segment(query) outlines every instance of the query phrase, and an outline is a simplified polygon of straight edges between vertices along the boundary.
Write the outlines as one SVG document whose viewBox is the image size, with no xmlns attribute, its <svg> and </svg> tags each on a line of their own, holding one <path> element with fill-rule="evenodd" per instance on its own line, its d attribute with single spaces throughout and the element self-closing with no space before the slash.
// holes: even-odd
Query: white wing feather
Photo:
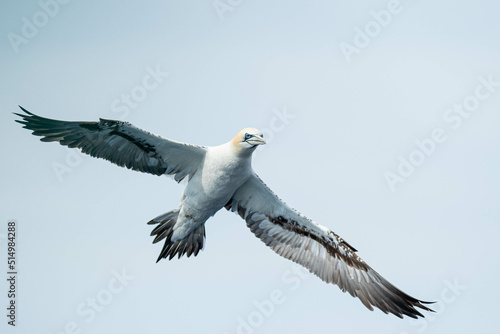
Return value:
<svg viewBox="0 0 500 334">
<path fill-rule="evenodd" d="M 159 175 L 165 174 L 174 176 L 175 180 L 179 182 L 187 176 L 192 176 L 205 157 L 206 151 L 204 147 L 186 144 L 159 137 L 136 127 L 129 123 L 120 121 L 102 119 L 98 122 L 69 122 L 44 118 L 33 114 L 21 107 L 26 114 L 16 114 L 24 120 L 16 120 L 26 128 L 32 130 L 34 135 L 42 136 L 41 141 L 57 141 L 61 144 L 70 147 L 78 147 L 85 153 L 95 157 L 102 158 L 124 167 L 138 171 Z"/>
<path fill-rule="evenodd" d="M 225 208 L 238 213 L 246 222 L 251 231 L 275 252 L 284 257 L 302 265 L 326 282 L 338 285 L 342 291 L 348 292 L 354 297 L 358 297 L 367 308 L 373 310 L 373 306 L 377 307 L 385 313 L 392 313 L 399 317 L 405 315 L 415 318 L 422 316 L 415 307 L 431 311 L 421 303 L 427 303 L 409 296 L 392 285 L 355 254 L 356 250 L 331 230 L 312 221 L 298 213 L 283 202 L 260 180 L 257 175 L 253 176 L 237 190 Z"/>
</svg>

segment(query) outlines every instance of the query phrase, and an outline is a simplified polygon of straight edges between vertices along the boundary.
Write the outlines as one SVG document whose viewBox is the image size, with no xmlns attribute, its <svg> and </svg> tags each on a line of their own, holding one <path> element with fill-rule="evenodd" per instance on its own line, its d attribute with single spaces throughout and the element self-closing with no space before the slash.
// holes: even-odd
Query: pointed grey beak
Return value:
<svg viewBox="0 0 500 334">
<path fill-rule="evenodd" d="M 266 144 L 266 143 L 265 139 L 259 136 L 254 136 L 246 141 L 248 142 L 248 143 L 255 146 L 258 145 L 262 145 Z"/>
</svg>

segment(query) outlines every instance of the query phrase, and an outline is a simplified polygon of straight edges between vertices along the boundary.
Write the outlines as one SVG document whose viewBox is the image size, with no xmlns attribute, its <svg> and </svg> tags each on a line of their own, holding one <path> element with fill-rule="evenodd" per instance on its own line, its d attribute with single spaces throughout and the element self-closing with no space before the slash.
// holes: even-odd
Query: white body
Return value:
<svg viewBox="0 0 500 334">
<path fill-rule="evenodd" d="M 207 147 L 207 151 L 204 159 L 188 183 L 182 196 L 179 208 L 179 214 L 172 238 L 173 241 L 183 239 L 195 229 L 227 204 L 235 192 L 253 173 L 251 165 L 251 154 L 243 154 L 236 150 L 232 142 L 214 147 Z"/>
</svg>

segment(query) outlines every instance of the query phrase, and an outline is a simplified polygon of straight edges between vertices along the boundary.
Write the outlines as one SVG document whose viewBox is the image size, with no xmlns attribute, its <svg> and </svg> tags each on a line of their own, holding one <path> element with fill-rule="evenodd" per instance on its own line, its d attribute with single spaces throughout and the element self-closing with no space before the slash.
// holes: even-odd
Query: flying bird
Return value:
<svg viewBox="0 0 500 334">
<path fill-rule="evenodd" d="M 428 311 L 433 311 L 424 305 L 430 303 L 413 298 L 395 287 L 369 266 L 356 254 L 357 250 L 331 230 L 305 217 L 284 203 L 266 186 L 253 170 L 251 164 L 252 154 L 258 146 L 266 143 L 262 132 L 254 128 L 246 128 L 237 133 L 233 139 L 222 145 L 211 147 L 190 145 L 163 138 L 142 130 L 127 122 L 103 119 L 98 122 L 69 122 L 40 117 L 21 107 L 25 114 L 15 113 L 23 119 L 16 121 L 46 142 L 56 141 L 71 148 L 79 148 L 84 153 L 111 161 L 119 166 L 155 175 L 171 175 L 177 183 L 184 179 L 188 181 L 178 207 L 151 220 L 147 223 L 155 226 L 151 233 L 154 238 L 153 243 L 165 241 L 157 261 L 166 258 L 197 255 L 205 243 L 205 222 L 222 208 L 235 212 L 242 218 L 253 233 L 276 253 L 305 267 L 324 281 L 338 285 L 341 290 L 357 297 L 370 311 L 375 306 L 385 313 L 391 313 L 401 318 L 405 315 L 413 318 L 424 317 L 417 308 Z"/>
</svg>

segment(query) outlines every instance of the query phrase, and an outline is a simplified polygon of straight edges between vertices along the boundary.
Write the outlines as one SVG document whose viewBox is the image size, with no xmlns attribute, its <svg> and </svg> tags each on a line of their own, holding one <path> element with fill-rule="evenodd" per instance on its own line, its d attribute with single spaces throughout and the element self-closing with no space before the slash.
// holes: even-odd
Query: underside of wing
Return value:
<svg viewBox="0 0 500 334">
<path fill-rule="evenodd" d="M 62 145 L 80 148 L 82 152 L 92 156 L 105 159 L 123 167 L 142 172 L 158 175 L 174 175 L 175 180 L 179 182 L 185 177 L 194 173 L 204 157 L 206 151 L 203 147 L 185 144 L 162 138 L 140 129 L 126 122 L 102 119 L 98 122 L 71 122 L 49 119 L 38 116 L 20 107 L 26 114 L 16 114 L 23 119 L 15 121 L 24 125 L 26 129 L 33 130 L 33 135 L 42 136 L 41 140 L 46 142 L 57 141 Z"/>
<path fill-rule="evenodd" d="M 276 253 L 303 266 L 326 282 L 336 284 L 344 292 L 348 292 L 354 297 L 358 297 L 368 309 L 373 310 L 373 305 L 386 313 L 391 313 L 399 317 L 408 316 L 414 318 L 422 315 L 416 308 L 433 311 L 423 305 L 427 303 L 414 298 L 406 294 L 391 284 L 364 262 L 356 253 L 354 248 L 332 231 L 308 219 L 286 205 L 255 175 L 236 191 L 226 208 L 238 213 L 246 222 L 251 231 Z"/>
</svg>

